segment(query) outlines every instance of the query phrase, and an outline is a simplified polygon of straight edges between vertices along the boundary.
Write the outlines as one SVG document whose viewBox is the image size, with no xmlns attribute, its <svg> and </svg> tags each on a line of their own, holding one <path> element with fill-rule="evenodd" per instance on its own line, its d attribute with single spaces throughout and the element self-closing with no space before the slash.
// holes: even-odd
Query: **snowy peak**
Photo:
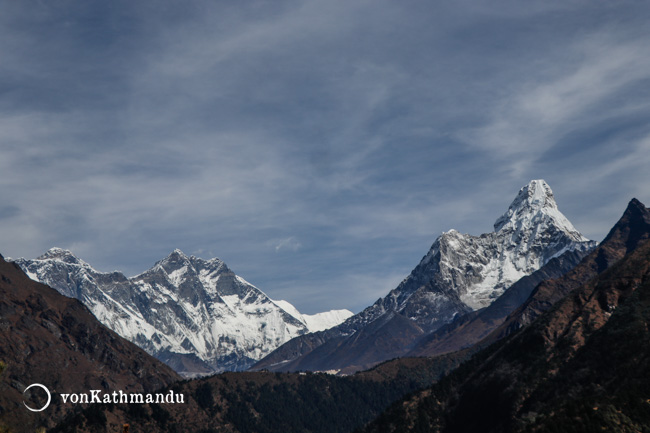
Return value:
<svg viewBox="0 0 650 433">
<path fill-rule="evenodd" d="M 558 257 L 566 251 L 587 251 L 596 245 L 580 234 L 559 210 L 550 186 L 542 179 L 531 181 L 520 190 L 508 209 L 495 223 L 495 231 L 477 236 L 460 233 L 453 229 L 443 233 L 434 243 L 428 253 L 405 281 L 396 290 L 396 294 L 382 301 L 386 310 L 395 309 L 403 311 L 417 290 L 434 293 L 447 299 L 453 294 L 462 302 L 455 313 L 462 313 L 462 308 L 479 309 L 487 306 L 499 296 L 512 284 L 519 279 L 534 272 L 554 257 Z M 442 313 L 438 310 L 432 320 L 438 320 Z M 411 317 L 424 317 L 419 311 Z"/>
<path fill-rule="evenodd" d="M 193 256 L 188 256 L 179 249 L 175 249 L 167 257 L 155 263 L 154 268 L 161 267 L 167 272 L 174 272 L 184 268 L 191 269 L 197 273 L 204 269 L 216 270 L 226 266 L 219 258 L 214 258 L 207 260 Z"/>
<path fill-rule="evenodd" d="M 183 253 L 180 249 L 175 249 L 165 258 L 162 260 L 158 262 L 161 263 L 185 263 L 189 262 L 189 257 Z"/>
<path fill-rule="evenodd" d="M 542 179 L 531 180 L 528 184 L 521 188 L 511 207 L 520 207 L 545 208 L 543 207 L 557 208 L 553 193 L 549 185 Z"/>
<path fill-rule="evenodd" d="M 184 269 L 191 267 L 191 263 L 189 258 L 179 249 L 175 249 L 174 251 L 170 253 L 167 257 L 159 261 L 154 265 L 154 269 L 158 269 L 161 268 L 168 274 Z"/>
<path fill-rule="evenodd" d="M 528 184 L 521 188 L 518 194 L 504 214 L 497 219 L 494 225 L 494 231 L 497 232 L 508 230 L 514 230 L 519 231 L 523 229 L 528 229 L 534 226 L 551 225 L 564 232 L 573 240 L 577 242 L 585 242 L 589 240 L 578 232 L 568 219 L 559 211 L 552 191 L 549 185 L 543 179 L 531 180 Z"/>
<path fill-rule="evenodd" d="M 216 258 L 206 260 L 192 256 L 188 256 L 179 249 L 175 249 L 166 257 L 156 262 L 152 268 L 132 278 L 147 279 L 166 278 L 170 284 L 177 287 L 186 286 L 185 282 L 197 289 L 202 283 L 207 288 L 211 288 L 210 292 L 216 293 L 214 285 L 221 274 L 231 272 L 223 262 Z M 196 285 L 200 281 L 201 284 Z"/>
<path fill-rule="evenodd" d="M 494 225 L 494 231 L 498 232 L 506 226 L 523 219 L 531 219 L 534 215 L 547 210 L 557 210 L 557 206 L 551 188 L 545 181 L 541 180 L 533 180 L 519 190 L 517 195 L 505 213 L 497 219 Z"/>
<path fill-rule="evenodd" d="M 60 248 L 53 248 L 35 260 L 18 259 L 14 261 L 33 279 L 45 283 L 67 296 L 76 298 L 83 302 L 101 322 L 122 336 L 182 372 L 193 374 L 245 369 L 286 341 L 312 329 L 333 326 L 348 317 L 345 312 L 330 312 L 312 316 L 302 315 L 292 307 L 287 311 L 275 304 L 261 291 L 233 272 L 220 260 L 215 258 L 208 260 L 186 255 L 177 248 L 144 273 L 128 278 L 119 272 L 107 273 L 98 272 L 68 251 Z"/>
<path fill-rule="evenodd" d="M 82 265 L 90 266 L 83 261 L 75 256 L 71 251 L 57 247 L 53 247 L 46 252 L 35 260 L 57 260 L 65 263 L 79 265 L 84 266 Z"/>
</svg>

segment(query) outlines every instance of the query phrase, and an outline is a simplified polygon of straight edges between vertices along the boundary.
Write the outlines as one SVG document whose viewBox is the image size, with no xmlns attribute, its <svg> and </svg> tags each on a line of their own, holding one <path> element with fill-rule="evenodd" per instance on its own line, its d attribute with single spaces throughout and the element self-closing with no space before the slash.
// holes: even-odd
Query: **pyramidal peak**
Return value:
<svg viewBox="0 0 650 433">
<path fill-rule="evenodd" d="M 534 206 L 549 207 L 557 207 L 554 198 L 552 190 L 546 181 L 542 179 L 535 180 L 531 180 L 528 184 L 521 188 L 516 200 L 520 200 L 525 201 Z"/>
<path fill-rule="evenodd" d="M 588 241 L 559 210 L 552 191 L 549 185 L 543 179 L 531 180 L 531 181 L 521 189 L 505 213 L 497 219 L 494 225 L 494 231 L 499 232 L 503 230 L 519 230 L 534 225 L 538 225 L 545 220 L 550 224 L 556 227 L 564 232 L 575 241 L 580 242 L 584 242 Z"/>
<path fill-rule="evenodd" d="M 57 247 L 53 247 L 40 256 L 35 259 L 38 260 L 56 260 L 71 264 L 83 265 L 87 265 L 85 262 L 77 257 L 69 250 Z"/>
<path fill-rule="evenodd" d="M 189 257 L 181 250 L 177 248 L 178 249 L 175 249 L 169 254 L 166 257 L 159 261 L 159 263 L 170 262 L 178 262 L 189 261 Z"/>
<path fill-rule="evenodd" d="M 629 218 L 642 220 L 648 222 L 649 218 L 648 210 L 643 203 L 641 203 L 637 198 L 632 198 L 628 204 L 625 212 L 625 216 Z"/>
<path fill-rule="evenodd" d="M 162 259 L 156 262 L 151 270 L 161 269 L 167 273 L 174 272 L 184 268 L 184 269 L 193 268 L 192 261 L 193 257 L 189 257 L 179 249 L 175 249 Z"/>
<path fill-rule="evenodd" d="M 531 217 L 537 213 L 552 210 L 557 210 L 557 205 L 552 191 L 549 185 L 542 179 L 537 180 L 532 180 L 520 189 L 517 195 L 510 205 L 507 211 L 497 219 L 494 225 L 494 231 L 497 232 L 509 224 L 527 217 Z"/>
<path fill-rule="evenodd" d="M 493 232 L 477 236 L 462 234 L 453 229 L 442 233 L 410 277 L 419 283 L 426 281 L 434 273 L 443 280 L 448 282 L 466 306 L 473 310 L 485 307 L 504 292 L 514 282 L 538 269 L 550 260 L 568 251 L 587 251 L 597 244 L 583 236 L 559 210 L 550 186 L 542 179 L 531 181 L 521 188 L 505 213 L 496 220 Z"/>
</svg>

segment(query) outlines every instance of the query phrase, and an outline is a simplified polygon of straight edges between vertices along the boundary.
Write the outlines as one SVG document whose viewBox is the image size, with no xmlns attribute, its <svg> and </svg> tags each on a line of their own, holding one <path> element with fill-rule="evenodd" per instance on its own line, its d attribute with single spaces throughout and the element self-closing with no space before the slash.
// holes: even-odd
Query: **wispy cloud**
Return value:
<svg viewBox="0 0 650 433">
<path fill-rule="evenodd" d="M 302 246 L 300 242 L 298 242 L 293 236 L 288 238 L 282 239 L 274 242 L 275 246 L 274 248 L 276 252 L 283 250 L 287 250 L 295 252 L 299 250 Z"/>
<path fill-rule="evenodd" d="M 641 89 L 650 77 L 650 49 L 647 43 L 647 34 L 637 35 L 635 39 L 619 41 L 610 39 L 616 36 L 601 32 L 583 35 L 546 60 L 539 63 L 539 69 L 530 71 L 514 83 L 505 83 L 505 87 L 485 123 L 478 127 L 459 132 L 465 143 L 496 153 L 501 158 L 509 160 L 514 177 L 519 178 L 530 172 L 536 160 L 565 136 L 578 129 L 593 127 L 599 122 L 615 116 L 619 116 L 629 109 L 630 116 L 642 112 L 648 113 L 649 104 L 638 105 L 636 98 L 628 101 L 620 98 L 632 89 Z M 581 143 L 582 148 L 588 148 L 592 143 Z"/>
<path fill-rule="evenodd" d="M 287 299 L 303 310 L 345 306 L 328 300 L 352 293 L 351 304 L 359 310 L 405 277 L 441 231 L 453 228 L 476 235 L 489 230 L 522 184 L 533 178 L 545 178 L 555 190 L 562 210 L 591 237 L 600 238 L 632 195 L 649 202 L 647 164 L 650 111 L 646 88 L 650 77 L 646 4 L 625 2 L 626 7 L 602 3 L 501 1 L 489 6 L 471 1 L 452 3 L 370 1 L 188 2 L 181 7 L 169 2 L 90 2 L 76 5 L 36 2 L 3 2 L 0 20 L 0 121 L 1 253 L 32 258 L 54 245 L 70 248 L 99 269 L 140 273 L 174 248 L 222 258 L 236 271 L 274 297 Z"/>
</svg>

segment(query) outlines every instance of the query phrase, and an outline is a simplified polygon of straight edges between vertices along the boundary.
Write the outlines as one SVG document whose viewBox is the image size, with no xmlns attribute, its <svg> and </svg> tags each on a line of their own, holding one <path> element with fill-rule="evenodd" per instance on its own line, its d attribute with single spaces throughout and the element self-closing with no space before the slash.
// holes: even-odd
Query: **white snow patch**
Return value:
<svg viewBox="0 0 650 433">
<path fill-rule="evenodd" d="M 273 300 L 273 302 L 289 314 L 300 321 L 305 324 L 310 332 L 316 332 L 325 330 L 333 327 L 343 322 L 355 314 L 346 309 L 332 310 L 311 315 L 302 314 L 291 304 L 287 301 L 283 300 Z"/>
</svg>

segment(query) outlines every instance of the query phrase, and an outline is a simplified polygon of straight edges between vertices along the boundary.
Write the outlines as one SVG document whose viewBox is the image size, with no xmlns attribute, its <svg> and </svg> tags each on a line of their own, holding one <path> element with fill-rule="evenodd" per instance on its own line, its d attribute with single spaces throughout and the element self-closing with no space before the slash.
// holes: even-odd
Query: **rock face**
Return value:
<svg viewBox="0 0 650 433">
<path fill-rule="evenodd" d="M 558 258 L 553 259 L 538 271 L 520 280 L 509 288 L 504 294 L 488 307 L 445 326 L 421 339 L 407 355 L 412 356 L 432 356 L 460 349 L 479 342 L 481 346 L 487 346 L 529 324 L 570 292 L 596 277 L 633 250 L 642 242 L 650 238 L 650 211 L 638 200 L 632 198 L 623 215 L 601 243 L 590 253 L 567 252 Z"/>
<path fill-rule="evenodd" d="M 498 298 L 489 306 L 466 315 L 422 337 L 405 356 L 433 356 L 456 351 L 476 345 L 478 342 L 481 347 L 485 343 L 484 339 L 509 319 L 509 315 L 524 303 L 539 284 L 547 280 L 559 278 L 571 271 L 588 255 L 589 251 L 568 251 L 560 256 L 552 259 L 541 268 L 529 275 L 522 278 L 512 285 Z"/>
<path fill-rule="evenodd" d="M 647 396 L 650 391 L 650 236 L 650 211 L 637 200 L 632 200 L 623 216 L 599 246 L 577 266 L 563 277 L 540 284 L 526 303 L 509 317 L 503 330 L 520 329 L 480 352 L 471 360 L 453 372 L 440 383 L 397 404 L 366 428 L 365 432 L 429 431 L 444 432 L 512 432 L 601 431 L 623 432 L 646 431 L 650 425 Z"/>
<path fill-rule="evenodd" d="M 621 218 L 595 250 L 590 253 L 581 263 L 561 278 L 544 281 L 538 285 L 527 300 L 509 315 L 506 319 L 485 341 L 491 342 L 504 337 L 530 323 L 573 290 L 579 287 L 598 275 L 636 249 L 639 244 L 647 240 L 650 236 L 650 210 L 637 200 L 632 198 Z"/>
<path fill-rule="evenodd" d="M 204 260 L 193 256 L 189 257 L 177 250 L 142 274 L 129 278 L 118 272 L 108 273 L 99 272 L 67 250 L 54 248 L 34 260 L 19 259 L 15 261 L 32 279 L 45 283 L 67 296 L 81 300 L 100 321 L 123 337 L 133 342 L 186 376 L 232 370 L 243 370 L 291 338 L 309 332 L 308 320 L 315 319 L 320 329 L 337 324 L 352 314 L 347 309 L 315 317 L 300 315 L 295 308 L 285 301 L 275 302 L 258 289 L 235 274 L 219 259 Z"/>
<path fill-rule="evenodd" d="M 182 379 L 173 370 L 104 326 L 77 300 L 63 296 L 54 289 L 29 279 L 15 264 L 8 263 L 0 255 L 0 390 L 0 431 L 33 432 L 42 427 L 50 428 L 80 407 L 62 403 L 59 393 L 85 393 L 94 388 L 110 393 L 114 391 L 135 392 L 152 392 Z M 25 409 L 23 402 L 32 398 L 38 400 L 31 403 L 34 407 L 40 407 L 46 403 L 43 393 L 24 394 L 25 388 L 34 383 L 42 384 L 52 392 L 51 406 L 42 412 L 30 412 Z"/>
<path fill-rule="evenodd" d="M 303 370 L 359 369 L 405 353 L 415 340 L 451 322 L 456 318 L 488 306 L 518 280 L 538 270 L 552 259 L 573 252 L 582 254 L 594 248 L 596 244 L 582 236 L 559 210 L 550 187 L 544 180 L 533 180 L 521 189 L 506 212 L 496 220 L 493 232 L 475 236 L 450 230 L 436 239 L 429 251 L 406 279 L 385 297 L 340 325 L 322 333 L 305 335 L 285 344 L 254 367 L 276 370 Z"/>
</svg>

